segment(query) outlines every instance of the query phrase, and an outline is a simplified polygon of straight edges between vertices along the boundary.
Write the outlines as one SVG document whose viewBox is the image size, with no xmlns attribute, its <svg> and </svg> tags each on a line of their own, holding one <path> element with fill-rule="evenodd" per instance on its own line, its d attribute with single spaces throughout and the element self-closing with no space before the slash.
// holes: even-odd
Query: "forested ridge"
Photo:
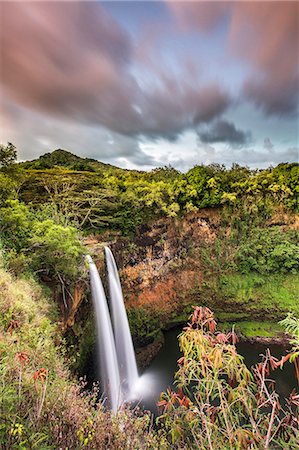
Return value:
<svg viewBox="0 0 299 450">
<path fill-rule="evenodd" d="M 78 157 L 62 150 L 56 150 L 51 154 L 47 154 L 34 161 L 18 164 L 19 179 L 16 183 L 16 188 L 19 192 L 19 199 L 35 207 L 45 202 L 66 220 L 87 232 L 100 231 L 106 228 L 119 230 L 123 233 L 134 232 L 139 225 L 154 218 L 165 216 L 175 217 L 200 208 L 215 207 L 223 205 L 232 206 L 248 216 L 253 214 L 258 221 L 269 217 L 278 206 L 282 206 L 291 211 L 298 211 L 298 163 L 283 164 L 263 170 L 253 170 L 235 164 L 229 169 L 217 164 L 196 166 L 184 174 L 171 167 L 158 168 L 148 172 L 121 169 L 92 160 Z"/>
</svg>

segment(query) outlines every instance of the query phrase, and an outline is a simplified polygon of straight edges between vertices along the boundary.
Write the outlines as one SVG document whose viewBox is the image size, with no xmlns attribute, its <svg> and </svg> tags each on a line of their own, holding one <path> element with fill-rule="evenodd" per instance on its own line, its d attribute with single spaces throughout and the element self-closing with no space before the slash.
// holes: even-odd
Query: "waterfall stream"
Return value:
<svg viewBox="0 0 299 450">
<path fill-rule="evenodd" d="M 101 378 L 102 389 L 109 400 L 110 406 L 113 412 L 116 412 L 122 401 L 122 397 L 120 383 L 120 378 L 116 351 L 109 311 L 105 294 L 101 280 L 96 266 L 90 256 L 85 257 L 89 264 L 89 269 L 92 297 L 96 316 L 97 336 L 97 343 L 100 356 Z"/>
<path fill-rule="evenodd" d="M 108 275 L 110 301 L 113 323 L 113 330 L 112 327 L 108 305 L 102 283 L 97 268 L 89 254 L 86 258 L 89 264 L 90 279 L 92 296 L 96 316 L 97 332 L 97 344 L 100 357 L 101 375 L 101 382 L 104 393 L 107 395 L 112 411 L 115 413 L 123 401 L 127 401 L 133 399 L 135 388 L 138 383 L 138 373 L 134 349 L 127 316 L 122 293 L 121 285 L 116 264 L 111 250 L 105 246 L 105 252 Z"/>
<path fill-rule="evenodd" d="M 130 399 L 133 394 L 138 378 L 138 374 L 134 349 L 123 297 L 121 285 L 115 260 L 111 251 L 108 247 L 105 247 L 105 252 L 108 275 L 110 297 L 110 301 L 112 312 L 112 316 L 114 331 L 116 350 L 118 359 L 119 369 L 122 384 L 122 388 L 125 400 Z"/>
</svg>

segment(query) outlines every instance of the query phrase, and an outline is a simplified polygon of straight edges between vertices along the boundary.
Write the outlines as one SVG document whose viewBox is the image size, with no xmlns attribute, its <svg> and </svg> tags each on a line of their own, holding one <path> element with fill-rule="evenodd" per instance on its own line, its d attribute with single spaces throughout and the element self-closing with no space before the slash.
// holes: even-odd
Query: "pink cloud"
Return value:
<svg viewBox="0 0 299 450">
<path fill-rule="evenodd" d="M 299 3 L 290 1 L 278 2 L 274 1 L 258 2 L 187 2 L 174 2 L 170 0 L 167 3 L 177 18 L 179 24 L 187 28 L 194 28 L 206 33 L 212 32 L 215 28 L 225 17 L 229 19 L 227 45 L 228 50 L 251 65 L 252 70 L 249 77 L 244 83 L 243 95 L 260 107 L 268 114 L 282 114 L 295 113 L 298 108 L 298 98 L 299 80 L 298 73 L 299 51 Z"/>
<path fill-rule="evenodd" d="M 148 64 L 147 68 L 157 82 L 146 86 L 141 86 L 133 75 L 131 69 L 136 62 L 135 57 L 139 54 L 127 33 L 103 9 L 99 2 L 80 2 L 6 2 L 2 4 L 2 25 L 0 32 L 3 71 L 1 75 L 1 82 L 7 98 L 26 107 L 69 120 L 76 120 L 83 123 L 100 124 L 117 132 L 129 135 L 143 134 L 154 138 L 163 135 L 174 138 L 185 129 L 201 121 L 208 121 L 222 114 L 230 104 L 230 97 L 223 89 L 214 85 L 201 85 L 199 81 L 190 74 L 190 78 L 179 79 L 174 76 L 169 76 L 152 65 L 151 60 L 136 61 L 142 65 Z"/>
<path fill-rule="evenodd" d="M 119 133 L 130 135 L 143 134 L 154 138 L 162 135 L 173 139 L 184 130 L 218 118 L 228 109 L 232 101 L 227 91 L 213 82 L 203 85 L 196 68 L 189 64 L 185 72 L 179 76 L 167 71 L 161 64 L 150 57 L 150 52 L 161 27 L 149 29 L 144 38 L 138 45 L 132 43 L 130 36 L 103 9 L 99 2 L 24 2 L 1 2 L 2 18 L 0 33 L 2 71 L 0 80 L 6 99 L 53 116 L 89 124 L 100 124 Z M 167 2 L 182 28 L 195 28 L 207 33 L 215 29 L 225 17 L 228 23 L 227 49 L 252 66 L 250 76 L 244 81 L 242 95 L 254 103 L 268 114 L 285 114 L 294 113 L 298 107 L 298 2 L 186 2 Z M 154 82 L 141 85 L 130 70 L 136 64 L 149 73 Z"/>
</svg>

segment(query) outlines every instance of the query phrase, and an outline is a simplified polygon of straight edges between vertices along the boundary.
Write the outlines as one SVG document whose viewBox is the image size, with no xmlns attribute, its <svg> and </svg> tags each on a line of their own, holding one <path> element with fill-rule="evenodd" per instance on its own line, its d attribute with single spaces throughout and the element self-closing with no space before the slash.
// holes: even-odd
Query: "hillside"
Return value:
<svg viewBox="0 0 299 450">
<path fill-rule="evenodd" d="M 84 158 L 76 155 L 68 151 L 61 149 L 56 149 L 50 153 L 46 153 L 38 158 L 33 160 L 19 163 L 20 167 L 27 169 L 41 170 L 48 169 L 52 169 L 56 167 L 62 167 L 70 170 L 79 171 L 90 171 L 114 169 L 124 170 L 118 168 L 115 166 L 101 162 L 91 158 Z"/>
<path fill-rule="evenodd" d="M 110 450 L 117 450 L 121 448 L 129 448 L 133 441 L 135 448 L 158 448 L 157 439 L 148 425 L 151 419 L 145 414 L 141 422 L 139 417 L 125 408 L 120 414 L 119 421 L 114 420 L 109 411 L 105 411 L 103 405 L 97 402 L 98 389 L 95 387 L 92 392 L 88 392 L 83 381 L 79 381 L 69 372 L 68 361 L 64 356 L 67 350 L 63 343 L 55 304 L 51 300 L 49 291 L 43 288 L 32 278 L 12 277 L 3 267 L 2 257 L 0 255 L 0 338 L 0 351 L 1 359 L 0 368 L 1 378 L 0 401 L 0 445 L 2 450 L 33 449 L 57 450 L 57 448 L 106 450 L 108 441 Z M 143 445 L 144 433 L 148 436 L 151 445 Z M 131 430 L 128 435 L 122 432 L 122 426 Z"/>
<path fill-rule="evenodd" d="M 299 164 L 280 164 L 276 167 L 258 171 L 235 165 L 229 169 L 214 163 L 208 166 L 198 165 L 183 174 L 170 167 L 155 169 L 149 172 L 140 172 L 132 170 L 125 170 L 85 159 L 64 151 L 58 150 L 39 158 L 34 162 L 22 163 L 23 174 L 17 187 L 19 199 L 38 207 L 42 204 L 56 208 L 64 216 L 68 216 L 70 222 L 85 233 L 98 233 L 107 230 L 114 230 L 126 234 L 133 234 L 139 226 L 157 218 L 168 217 L 179 217 L 189 212 L 208 207 L 217 207 L 242 212 L 246 221 L 252 214 L 252 220 L 260 220 L 271 215 L 280 204 L 291 211 L 298 211 L 298 204 Z M 39 163 L 44 160 L 48 163 L 49 168 L 40 168 Z"/>
</svg>

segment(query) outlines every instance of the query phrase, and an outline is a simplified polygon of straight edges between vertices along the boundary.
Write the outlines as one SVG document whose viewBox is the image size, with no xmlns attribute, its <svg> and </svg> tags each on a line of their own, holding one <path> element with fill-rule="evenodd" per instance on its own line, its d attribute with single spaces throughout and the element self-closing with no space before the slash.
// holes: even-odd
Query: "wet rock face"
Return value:
<svg viewBox="0 0 299 450">
<path fill-rule="evenodd" d="M 168 328 L 170 324 L 178 322 L 178 317 L 184 317 L 184 323 L 192 311 L 190 291 L 195 290 L 201 285 L 203 277 L 200 254 L 203 243 L 209 244 L 215 240 L 220 221 L 220 214 L 212 210 L 202 210 L 197 213 L 191 213 L 182 218 L 176 219 L 161 219 L 149 225 L 141 227 L 133 239 L 123 238 L 117 239 L 111 246 L 121 273 L 121 280 L 127 309 L 145 311 L 146 321 L 150 317 L 150 323 L 142 324 L 142 320 L 130 322 L 132 332 L 138 345 L 142 345 L 142 339 L 138 339 L 146 328 L 149 335 L 160 329 Z"/>
<path fill-rule="evenodd" d="M 190 282 L 197 282 L 200 277 L 201 268 L 199 263 L 198 252 L 203 242 L 207 243 L 215 240 L 220 219 L 214 210 L 209 211 L 201 210 L 200 212 L 190 214 L 181 219 L 163 219 L 141 229 L 133 241 L 125 243 L 125 240 L 119 241 L 112 245 L 119 266 L 122 270 L 121 274 L 125 294 L 129 303 L 134 302 L 149 296 L 152 302 L 159 301 L 159 295 L 163 295 L 163 291 L 176 290 L 175 287 Z"/>
<path fill-rule="evenodd" d="M 137 364 L 139 369 L 143 369 L 149 366 L 151 362 L 158 353 L 159 351 L 162 347 L 164 343 L 164 337 L 163 333 L 159 333 L 155 340 L 151 343 L 136 350 L 136 356 Z"/>
<path fill-rule="evenodd" d="M 143 263 L 152 263 L 156 260 L 160 261 L 158 266 L 185 256 L 186 252 L 192 247 L 198 247 L 203 241 L 208 242 L 215 239 L 217 230 L 220 222 L 220 214 L 213 210 L 201 210 L 197 213 L 191 213 L 179 219 L 161 219 L 151 225 L 142 226 L 133 239 L 125 238 L 117 239 L 111 246 L 119 267 L 125 269 L 129 266 L 134 266 Z"/>
<path fill-rule="evenodd" d="M 173 324 L 186 322 L 192 310 L 192 300 L 189 294 L 194 289 L 201 285 L 203 276 L 200 260 L 201 245 L 215 240 L 220 221 L 220 213 L 212 209 L 189 214 L 181 218 L 160 219 L 149 225 L 143 225 L 132 239 L 119 236 L 96 236 L 84 242 L 90 247 L 93 258 L 96 262 L 105 287 L 106 272 L 103 257 L 103 240 L 112 249 L 119 270 L 126 305 L 129 315 L 130 325 L 134 341 L 137 347 L 142 346 L 145 353 L 138 357 L 142 360 L 140 368 L 146 366 L 162 345 L 161 340 L 157 340 L 161 330 L 168 328 Z M 84 311 L 84 306 L 90 308 L 91 303 L 87 300 L 80 305 L 81 291 L 77 297 L 67 321 L 67 325 L 72 327 L 83 340 L 85 318 L 90 315 L 93 311 Z"/>
</svg>

